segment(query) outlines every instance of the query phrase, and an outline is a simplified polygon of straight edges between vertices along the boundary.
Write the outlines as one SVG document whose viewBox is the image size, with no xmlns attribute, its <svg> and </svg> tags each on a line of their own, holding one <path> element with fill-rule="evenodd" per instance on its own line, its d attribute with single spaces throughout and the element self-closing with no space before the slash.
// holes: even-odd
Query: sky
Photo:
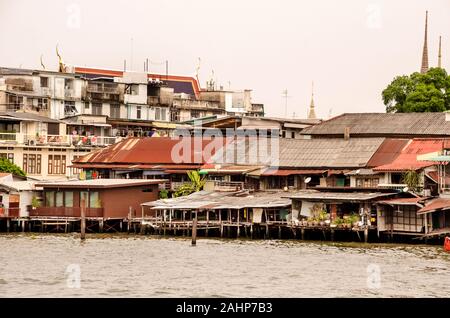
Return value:
<svg viewBox="0 0 450 318">
<path fill-rule="evenodd" d="M 125 58 L 128 70 L 143 71 L 145 58 L 150 59 L 150 72 L 165 73 L 164 61 L 168 61 L 170 74 L 194 76 L 200 58 L 199 79 L 203 88 L 214 72 L 215 81 L 225 89 L 253 89 L 252 102 L 265 104 L 267 116 L 305 118 L 311 98 L 311 86 L 314 81 L 314 99 L 318 116 L 325 119 L 346 112 L 385 112 L 380 93 L 394 77 L 420 70 L 424 33 L 425 10 L 429 10 L 429 27 L 428 40 L 430 66 L 437 66 L 439 36 L 442 35 L 443 67 L 449 70 L 450 62 L 450 0 L 316 0 L 312 1 L 286 0 L 149 0 L 145 1 L 131 0 L 108 1 L 104 0 L 50 1 L 0 0 L 0 66 L 41 69 L 40 55 L 47 69 L 57 70 L 56 44 L 66 64 L 122 70 Z M 287 89 L 289 97 L 283 98 L 283 91 Z"/>
</svg>

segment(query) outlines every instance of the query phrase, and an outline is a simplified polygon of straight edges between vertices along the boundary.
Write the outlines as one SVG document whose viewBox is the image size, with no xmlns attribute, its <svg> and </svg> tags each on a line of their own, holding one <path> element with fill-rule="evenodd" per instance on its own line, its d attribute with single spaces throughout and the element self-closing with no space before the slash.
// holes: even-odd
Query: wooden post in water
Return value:
<svg viewBox="0 0 450 318">
<path fill-rule="evenodd" d="M 10 221 L 9 216 L 6 220 L 7 232 L 8 234 L 10 231 Z"/>
<path fill-rule="evenodd" d="M 80 204 L 81 223 L 81 231 L 80 229 L 81 236 L 80 234 L 81 240 L 85 240 L 86 221 L 85 211 L 86 203 L 84 198 L 82 198 Z"/>
<path fill-rule="evenodd" d="M 305 240 L 305 229 L 303 226 L 301 229 L 301 240 Z"/>
<path fill-rule="evenodd" d="M 192 234 L 192 246 L 194 246 L 196 245 L 197 229 L 197 209 L 195 212 L 194 221 L 193 219 Z"/>
<path fill-rule="evenodd" d="M 330 234 L 331 241 L 334 241 L 335 230 L 333 229 L 331 229 L 331 236 Z"/>
<path fill-rule="evenodd" d="M 368 227 L 367 225 L 364 229 L 364 242 L 367 243 L 368 241 Z"/>
</svg>

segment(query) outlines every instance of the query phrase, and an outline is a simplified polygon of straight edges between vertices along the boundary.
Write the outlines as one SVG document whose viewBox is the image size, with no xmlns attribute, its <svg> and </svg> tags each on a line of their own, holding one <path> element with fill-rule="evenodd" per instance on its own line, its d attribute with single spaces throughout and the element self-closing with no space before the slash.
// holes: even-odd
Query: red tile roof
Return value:
<svg viewBox="0 0 450 318">
<path fill-rule="evenodd" d="M 375 171 L 395 171 L 418 170 L 431 166 L 437 163 L 426 161 L 418 161 L 417 158 L 418 155 L 425 154 L 442 150 L 443 146 L 443 139 L 412 139 L 406 146 L 396 158 L 390 163 L 378 166 L 373 169 Z"/>
</svg>

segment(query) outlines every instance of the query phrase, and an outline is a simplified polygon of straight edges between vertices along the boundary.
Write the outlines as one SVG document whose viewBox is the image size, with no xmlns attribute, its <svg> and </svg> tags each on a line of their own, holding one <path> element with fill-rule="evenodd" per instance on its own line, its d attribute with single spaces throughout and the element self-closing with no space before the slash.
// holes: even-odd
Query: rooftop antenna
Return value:
<svg viewBox="0 0 450 318">
<path fill-rule="evenodd" d="M 442 60 L 441 43 L 441 36 L 439 36 L 439 44 L 438 59 L 438 68 L 441 68 L 442 67 L 442 63 L 441 58 Z"/>
<path fill-rule="evenodd" d="M 287 118 L 287 112 L 288 102 L 288 98 L 292 97 L 288 95 L 288 89 L 285 89 L 284 91 L 283 89 L 282 96 L 285 100 L 285 112 L 284 117 Z"/>
<path fill-rule="evenodd" d="M 41 54 L 40 59 L 40 63 L 43 69 L 45 70 L 46 68 L 43 62 L 43 54 Z"/>
<path fill-rule="evenodd" d="M 56 44 L 56 54 L 58 58 L 59 67 L 58 71 L 61 72 L 65 72 L 65 66 L 62 58 L 59 52 L 58 48 L 58 44 Z"/>
<path fill-rule="evenodd" d="M 198 61 L 196 69 L 196 78 L 199 85 L 200 85 L 199 76 L 199 72 L 201 64 L 201 59 L 202 58 L 198 57 Z"/>
</svg>

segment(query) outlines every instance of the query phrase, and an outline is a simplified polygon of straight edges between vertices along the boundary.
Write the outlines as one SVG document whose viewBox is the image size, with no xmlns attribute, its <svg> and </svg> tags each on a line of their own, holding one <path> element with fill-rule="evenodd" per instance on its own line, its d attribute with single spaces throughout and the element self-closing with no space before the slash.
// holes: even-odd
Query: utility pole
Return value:
<svg viewBox="0 0 450 318">
<path fill-rule="evenodd" d="M 285 100 L 285 112 L 284 117 L 287 118 L 287 112 L 288 102 L 288 98 L 292 97 L 288 95 L 288 89 L 285 89 L 284 91 L 283 89 L 282 96 Z"/>
</svg>

